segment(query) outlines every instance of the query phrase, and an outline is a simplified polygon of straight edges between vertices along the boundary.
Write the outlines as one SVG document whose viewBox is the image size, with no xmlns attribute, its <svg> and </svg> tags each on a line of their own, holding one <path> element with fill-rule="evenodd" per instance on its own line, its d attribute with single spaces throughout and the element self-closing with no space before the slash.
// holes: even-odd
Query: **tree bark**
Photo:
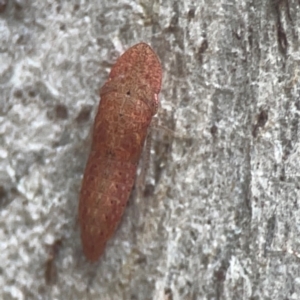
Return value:
<svg viewBox="0 0 300 300">
<path fill-rule="evenodd" d="M 300 102 L 299 65 L 300 3 L 296 0 L 270 1 L 131 1 L 40 1 L 10 0 L 0 13 L 0 263 L 0 299 L 286 299 L 300 299 L 300 245 L 298 241 L 300 216 L 299 203 L 299 124 Z M 159 57 L 163 68 L 163 84 L 160 96 L 161 105 L 158 115 L 160 123 L 175 131 L 177 137 L 167 136 L 159 130 L 154 136 L 150 165 L 143 197 L 132 196 L 117 232 L 109 242 L 98 264 L 89 265 L 83 257 L 76 221 L 79 191 L 83 172 L 89 150 L 89 134 L 99 102 L 99 91 L 118 56 L 131 46 L 142 41 L 150 44 Z"/>
</svg>

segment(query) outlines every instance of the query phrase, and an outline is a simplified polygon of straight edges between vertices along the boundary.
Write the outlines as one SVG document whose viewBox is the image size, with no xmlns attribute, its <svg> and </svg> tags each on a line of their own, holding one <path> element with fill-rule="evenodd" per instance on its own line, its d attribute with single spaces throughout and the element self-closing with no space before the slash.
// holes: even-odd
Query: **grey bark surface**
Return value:
<svg viewBox="0 0 300 300">
<path fill-rule="evenodd" d="M 10 0 L 5 8 L 0 6 L 0 289 L 1 299 L 249 299 L 300 299 L 300 257 L 299 162 L 299 124 L 300 102 L 299 66 L 300 2 L 295 0 L 273 1 L 145 1 L 120 0 L 116 1 L 40 1 Z M 183 138 L 169 137 L 160 132 L 155 134 L 144 197 L 131 197 L 125 214 L 115 235 L 109 242 L 98 264 L 91 265 L 86 262 L 81 251 L 79 232 L 76 222 L 78 199 L 82 175 L 89 150 L 89 133 L 99 101 L 98 93 L 117 57 L 131 46 L 142 41 L 150 44 L 159 56 L 164 70 L 159 121 Z M 56 252 L 51 245 L 59 240 L 63 243 Z M 55 275 L 47 275 L 51 285 L 46 283 L 45 271 Z"/>
</svg>

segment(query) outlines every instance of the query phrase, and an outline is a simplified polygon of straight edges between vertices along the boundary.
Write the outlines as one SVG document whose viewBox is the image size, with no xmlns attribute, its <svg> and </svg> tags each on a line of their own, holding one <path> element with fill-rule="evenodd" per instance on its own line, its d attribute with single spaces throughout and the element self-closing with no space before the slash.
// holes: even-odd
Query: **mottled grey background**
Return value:
<svg viewBox="0 0 300 300">
<path fill-rule="evenodd" d="M 174 299 L 300 299 L 300 288 L 299 127 L 300 100 L 299 67 L 300 1 L 292 0 L 249 0 L 197 1 L 187 0 L 145 1 L 122 0 L 118 1 L 0 0 L 0 12 L 0 299 Z M 151 159 L 144 196 L 131 199 L 119 229 L 107 246 L 105 254 L 96 266 L 87 265 L 81 252 L 76 214 L 80 184 L 89 147 L 89 132 L 99 100 L 98 93 L 112 65 L 123 51 L 141 41 L 150 44 L 159 56 L 164 71 L 159 120 L 184 138 L 169 137 L 160 132 L 154 137 Z M 51 244 L 61 239 L 62 243 L 55 256 L 52 267 L 57 269 L 57 276 L 52 276 L 53 286 L 45 283 L 45 264 L 51 257 Z M 1 4 L 8 1 L 6 9 Z"/>
</svg>

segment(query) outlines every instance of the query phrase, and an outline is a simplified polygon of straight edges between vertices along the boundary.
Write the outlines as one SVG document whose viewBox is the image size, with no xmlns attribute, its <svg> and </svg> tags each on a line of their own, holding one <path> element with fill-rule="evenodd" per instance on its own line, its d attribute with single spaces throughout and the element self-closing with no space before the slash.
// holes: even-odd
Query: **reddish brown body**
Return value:
<svg viewBox="0 0 300 300">
<path fill-rule="evenodd" d="M 110 72 L 108 80 L 100 90 L 101 100 L 95 120 L 93 131 L 92 149 L 87 163 L 82 184 L 79 205 L 79 222 L 81 229 L 81 237 L 84 254 L 91 261 L 96 261 L 103 252 L 107 241 L 113 234 L 122 216 L 131 192 L 135 179 L 137 166 L 141 155 L 148 128 L 154 115 L 156 114 L 158 106 L 158 96 L 161 86 L 162 73 L 160 63 L 154 51 L 146 43 L 140 43 L 128 49 L 117 61 Z"/>
</svg>

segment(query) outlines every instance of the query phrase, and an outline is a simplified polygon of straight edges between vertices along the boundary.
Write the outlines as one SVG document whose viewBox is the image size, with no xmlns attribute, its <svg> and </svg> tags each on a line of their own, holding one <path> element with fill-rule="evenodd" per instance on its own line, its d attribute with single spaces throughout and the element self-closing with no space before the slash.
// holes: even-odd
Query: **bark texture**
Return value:
<svg viewBox="0 0 300 300">
<path fill-rule="evenodd" d="M 299 82 L 300 2 L 295 0 L 177 1 L 120 0 L 116 1 L 49 1 L 6 0 L 1 2 L 0 19 L 0 299 L 220 299 L 300 299 L 300 225 L 299 140 L 300 86 Z M 132 197 L 119 228 L 98 264 L 90 265 L 83 258 L 76 218 L 81 180 L 89 149 L 89 133 L 99 101 L 99 89 L 103 85 L 114 62 L 129 47 L 142 41 L 151 45 L 159 57 L 163 68 L 163 80 L 158 117 L 162 123 L 175 131 L 181 138 L 167 137 L 159 130 L 155 136 L 144 197 Z M 54 286 L 45 284 L 45 274 L 56 277 Z"/>
</svg>

